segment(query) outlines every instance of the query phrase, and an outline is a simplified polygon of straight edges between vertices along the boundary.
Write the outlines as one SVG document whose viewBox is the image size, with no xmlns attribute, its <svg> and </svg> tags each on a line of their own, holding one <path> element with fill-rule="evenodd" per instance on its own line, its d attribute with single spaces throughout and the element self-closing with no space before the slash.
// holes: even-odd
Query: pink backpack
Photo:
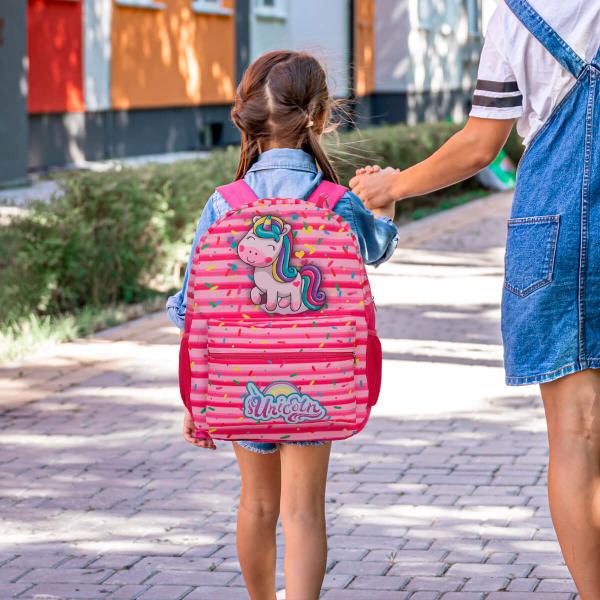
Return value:
<svg viewBox="0 0 600 600">
<path fill-rule="evenodd" d="M 189 280 L 184 334 L 181 341 L 179 376 L 182 400 L 194 419 L 198 439 L 210 435 L 213 439 L 264 441 L 336 440 L 352 436 L 363 428 L 380 391 L 382 358 L 381 345 L 376 333 L 373 298 L 358 246 L 349 225 L 332 211 L 347 189 L 329 182 L 320 184 L 307 201 L 296 199 L 258 199 L 243 179 L 217 189 L 233 209 L 216 222 L 199 241 L 194 255 Z"/>
</svg>

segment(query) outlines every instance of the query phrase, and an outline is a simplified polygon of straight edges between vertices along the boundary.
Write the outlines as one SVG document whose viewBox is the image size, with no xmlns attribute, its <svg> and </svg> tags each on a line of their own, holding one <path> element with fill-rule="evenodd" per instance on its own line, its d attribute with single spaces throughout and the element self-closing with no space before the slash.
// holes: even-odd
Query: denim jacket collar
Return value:
<svg viewBox="0 0 600 600">
<path fill-rule="evenodd" d="M 274 148 L 260 154 L 257 160 L 248 172 L 251 172 L 268 169 L 289 169 L 317 173 L 318 171 L 313 157 L 301 149 L 281 148 Z"/>
</svg>

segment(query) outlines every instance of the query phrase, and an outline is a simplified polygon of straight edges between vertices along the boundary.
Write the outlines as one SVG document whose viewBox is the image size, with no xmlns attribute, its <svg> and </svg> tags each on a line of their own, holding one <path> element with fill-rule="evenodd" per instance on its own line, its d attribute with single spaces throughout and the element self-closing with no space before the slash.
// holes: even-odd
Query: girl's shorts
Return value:
<svg viewBox="0 0 600 600">
<path fill-rule="evenodd" d="M 246 441 L 235 441 L 239 446 L 250 451 L 261 454 L 269 454 L 277 452 L 280 444 Z M 282 442 L 282 444 L 300 446 L 319 446 L 328 443 L 325 441 L 300 441 L 298 442 Z"/>
</svg>

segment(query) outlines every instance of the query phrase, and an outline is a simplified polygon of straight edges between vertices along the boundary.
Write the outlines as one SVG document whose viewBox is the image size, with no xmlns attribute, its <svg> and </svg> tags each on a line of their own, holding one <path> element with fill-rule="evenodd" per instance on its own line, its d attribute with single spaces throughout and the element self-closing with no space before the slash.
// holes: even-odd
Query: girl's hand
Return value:
<svg viewBox="0 0 600 600">
<path fill-rule="evenodd" d="M 192 417 L 186 409 L 184 412 L 183 429 L 182 434 L 185 441 L 197 447 L 215 450 L 216 447 L 212 439 L 209 437 L 205 439 L 198 439 L 194 437 L 195 429 Z"/>
<path fill-rule="evenodd" d="M 395 201 L 385 207 L 379 208 L 375 208 L 371 209 L 373 214 L 377 217 L 381 217 L 384 216 L 394 220 L 395 216 Z"/>
<path fill-rule="evenodd" d="M 364 167 L 356 169 L 356 171 L 355 175 L 358 176 L 362 175 L 375 173 L 381 171 L 381 167 L 378 165 L 369 165 Z"/>
<path fill-rule="evenodd" d="M 376 171 L 370 174 L 357 175 L 349 182 L 353 192 L 358 195 L 369 209 L 382 209 L 389 210 L 389 206 L 401 198 L 397 191 L 397 187 L 400 170 L 389 167 L 385 169 Z"/>
</svg>

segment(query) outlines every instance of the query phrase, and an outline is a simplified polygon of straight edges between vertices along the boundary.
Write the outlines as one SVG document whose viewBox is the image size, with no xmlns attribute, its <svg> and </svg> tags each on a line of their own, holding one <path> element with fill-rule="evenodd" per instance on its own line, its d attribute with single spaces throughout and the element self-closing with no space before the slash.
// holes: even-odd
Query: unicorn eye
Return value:
<svg viewBox="0 0 600 600">
<path fill-rule="evenodd" d="M 254 241 L 256 240 L 255 236 L 250 235 L 250 236 L 247 237 L 247 240 L 250 241 Z"/>
<path fill-rule="evenodd" d="M 266 246 L 270 248 L 274 251 L 276 250 L 276 246 L 272 245 L 273 244 L 269 244 Z"/>
</svg>

